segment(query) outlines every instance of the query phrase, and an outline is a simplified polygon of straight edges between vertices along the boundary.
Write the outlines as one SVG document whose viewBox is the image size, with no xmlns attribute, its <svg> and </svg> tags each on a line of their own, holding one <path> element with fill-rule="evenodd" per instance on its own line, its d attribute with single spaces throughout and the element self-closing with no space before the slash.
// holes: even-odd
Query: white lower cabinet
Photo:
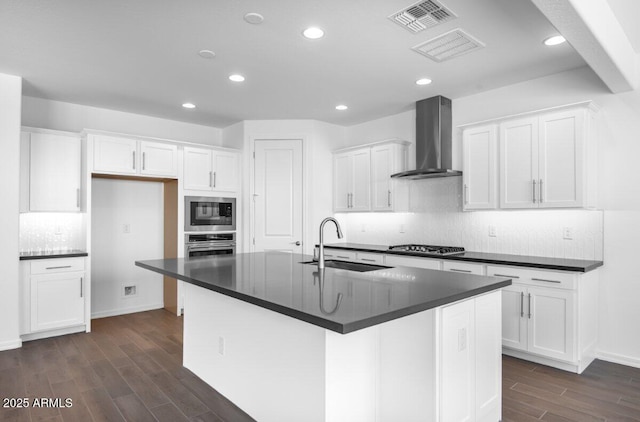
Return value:
<svg viewBox="0 0 640 422">
<path fill-rule="evenodd" d="M 385 258 L 385 265 L 393 267 L 398 266 L 414 267 L 418 268 L 440 270 L 442 269 L 442 261 L 437 259 L 427 258 L 411 257 L 396 255 L 387 254 Z"/>
<path fill-rule="evenodd" d="M 87 294 L 87 286 L 85 274 L 85 258 L 80 257 L 72 258 L 41 259 L 21 262 L 21 296 L 22 308 L 21 335 L 27 339 L 41 338 L 53 335 L 85 330 L 86 318 L 85 310 Z M 63 332 L 58 330 L 70 329 Z"/>
<path fill-rule="evenodd" d="M 595 347 L 597 340 L 597 270 L 585 274 L 493 266 L 487 266 L 487 276 L 503 276 L 512 278 L 514 284 L 502 290 L 502 338 L 503 350 L 505 354 L 575 372 L 580 373 L 595 359 Z"/>
<path fill-rule="evenodd" d="M 494 422 L 501 419 L 501 402 L 502 392 L 500 326 L 500 292 L 498 291 L 444 307 L 439 318 L 440 342 L 439 354 L 440 414 L 438 420 L 445 422 L 456 422 L 471 421 Z"/>
</svg>

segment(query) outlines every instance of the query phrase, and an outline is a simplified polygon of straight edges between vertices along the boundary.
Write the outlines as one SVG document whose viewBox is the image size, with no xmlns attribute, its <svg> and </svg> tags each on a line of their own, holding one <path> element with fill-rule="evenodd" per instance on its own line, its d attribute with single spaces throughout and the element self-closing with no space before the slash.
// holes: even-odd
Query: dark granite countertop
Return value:
<svg viewBox="0 0 640 422">
<path fill-rule="evenodd" d="M 335 243 L 333 244 L 326 244 L 325 247 L 340 249 L 390 254 L 447 260 L 451 260 L 473 262 L 498 265 L 505 265 L 554 270 L 580 272 L 587 272 L 595 269 L 603 265 L 603 261 L 598 261 L 571 259 L 503 254 L 476 252 L 467 251 L 467 252 L 460 254 L 444 256 L 434 255 L 427 255 L 414 252 L 390 251 L 388 246 L 367 244 L 349 243 Z"/>
<path fill-rule="evenodd" d="M 60 258 L 81 257 L 88 256 L 88 253 L 86 251 L 78 250 L 69 250 L 67 251 L 59 251 L 37 252 L 21 252 L 19 258 L 21 260 L 47 259 Z"/>
<path fill-rule="evenodd" d="M 311 256 L 276 252 L 248 253 L 226 256 L 136 261 L 135 265 L 298 319 L 340 333 L 344 334 L 498 289 L 512 284 L 510 279 L 501 277 L 490 277 L 405 267 L 397 267 L 368 272 L 358 272 L 329 268 L 319 271 L 316 265 L 300 263 L 311 260 Z"/>
</svg>

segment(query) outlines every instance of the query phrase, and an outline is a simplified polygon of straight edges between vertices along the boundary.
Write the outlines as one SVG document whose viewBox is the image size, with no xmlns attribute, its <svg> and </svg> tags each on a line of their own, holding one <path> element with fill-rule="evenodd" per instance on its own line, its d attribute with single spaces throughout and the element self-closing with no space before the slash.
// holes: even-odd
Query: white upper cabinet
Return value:
<svg viewBox="0 0 640 422">
<path fill-rule="evenodd" d="M 463 131 L 463 169 L 464 191 L 463 206 L 465 210 L 488 209 L 499 207 L 505 209 L 556 208 L 586 208 L 595 206 L 597 182 L 596 149 L 593 106 L 589 103 L 583 103 L 497 120 L 492 123 L 465 127 Z M 499 193 L 495 190 L 496 173 Z M 495 146 L 496 141 L 500 145 L 497 153 Z M 496 161 L 500 169 L 496 172 Z"/>
<path fill-rule="evenodd" d="M 146 141 L 100 134 L 89 136 L 93 141 L 93 172 L 98 173 L 128 175 L 135 175 L 177 178 L 177 148 L 176 144 Z"/>
<path fill-rule="evenodd" d="M 497 125 L 491 124 L 467 129 L 463 131 L 463 210 L 490 209 L 497 208 Z"/>
<path fill-rule="evenodd" d="M 94 161 L 93 172 L 99 173 L 136 174 L 138 167 L 137 162 L 139 157 L 137 155 L 137 140 L 110 136 L 101 135 L 93 138 Z"/>
<path fill-rule="evenodd" d="M 407 141 L 391 140 L 362 146 L 334 152 L 333 186 L 334 212 L 379 211 L 391 211 L 398 209 L 398 181 L 391 179 L 390 175 L 405 170 L 407 161 Z"/>
<path fill-rule="evenodd" d="M 81 207 L 81 142 L 78 136 L 48 133 L 36 133 L 22 132 L 23 152 L 28 151 L 28 160 L 23 160 L 23 165 L 28 166 L 28 172 L 26 171 L 22 174 L 28 173 L 28 183 L 22 182 L 28 189 L 28 193 L 23 190 L 23 196 L 28 197 L 26 210 L 31 211 L 80 211 Z"/>
<path fill-rule="evenodd" d="M 501 188 L 500 203 L 501 208 L 528 208 L 537 207 L 539 193 L 537 189 L 538 173 L 538 117 L 532 117 L 505 122 L 500 125 L 500 184 Z"/>
<path fill-rule="evenodd" d="M 189 190 L 195 190 L 225 192 L 236 192 L 238 189 L 238 174 L 239 160 L 237 152 L 200 148 L 184 147 L 184 189 Z"/>
<path fill-rule="evenodd" d="M 140 173 L 144 175 L 157 176 L 170 176 L 177 177 L 177 146 L 174 144 L 168 144 L 144 141 L 140 141 L 141 163 Z"/>
</svg>

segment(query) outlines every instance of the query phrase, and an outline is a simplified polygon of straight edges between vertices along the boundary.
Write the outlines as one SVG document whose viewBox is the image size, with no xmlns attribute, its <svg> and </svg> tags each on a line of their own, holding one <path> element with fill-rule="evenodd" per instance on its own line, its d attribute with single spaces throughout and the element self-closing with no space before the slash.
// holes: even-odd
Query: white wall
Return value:
<svg viewBox="0 0 640 422">
<path fill-rule="evenodd" d="M 243 122 L 243 130 L 235 129 L 229 133 L 230 140 L 228 146 L 239 147 L 237 140 L 238 135 L 243 137 L 243 166 L 244 170 L 243 189 L 243 217 L 244 227 L 248 228 L 251 220 L 250 196 L 251 192 L 251 181 L 248 176 L 253 165 L 252 159 L 253 139 L 303 139 L 304 168 L 303 172 L 305 197 L 304 201 L 305 219 L 304 224 L 307 237 L 303 240 L 304 244 L 303 249 L 305 253 L 313 253 L 313 246 L 318 240 L 318 228 L 322 218 L 333 215 L 332 206 L 332 158 L 331 151 L 345 145 L 343 127 L 313 120 L 255 120 Z M 250 243 L 250 232 L 247 228 L 243 233 L 244 239 L 245 251 L 249 251 Z M 335 234 L 330 234 L 328 229 L 327 234 L 328 241 L 336 241 Z M 232 133 L 236 137 L 235 141 L 231 141 Z"/>
<path fill-rule="evenodd" d="M 141 136 L 146 136 L 179 141 L 191 142 L 219 146 L 222 142 L 222 129 L 142 115 L 88 106 L 24 96 L 23 100 L 22 113 L 22 125 L 32 127 L 60 130 L 78 133 L 85 129 L 91 129 L 108 131 Z"/>
<path fill-rule="evenodd" d="M 133 261 L 162 258 L 164 252 L 163 245 L 163 184 L 158 182 L 150 182 L 106 179 L 92 179 L 92 239 L 91 264 L 91 301 L 93 318 L 122 314 L 144 310 L 161 308 L 163 304 L 163 277 L 158 274 L 136 267 Z M 124 296 L 124 286 L 136 285 L 136 296 Z M 125 234 L 124 225 L 129 225 L 130 232 Z"/>
<path fill-rule="evenodd" d="M 640 267 L 635 263 L 637 242 L 640 237 L 640 172 L 636 171 L 640 149 L 638 138 L 640 130 L 640 90 L 619 94 L 611 94 L 594 73 L 585 67 L 453 100 L 453 114 L 454 126 L 517 113 L 588 100 L 593 100 L 601 109 L 599 115 L 603 127 L 600 135 L 599 164 L 599 208 L 603 209 L 604 244 L 603 248 L 604 266 L 601 270 L 600 313 L 600 353 L 603 358 L 640 367 Z M 387 135 L 402 137 L 410 133 L 406 125 L 414 125 L 409 112 L 390 117 L 389 125 L 396 131 Z M 347 139 L 357 138 L 361 134 L 374 134 L 379 124 L 375 121 L 347 129 Z M 459 131 L 454 138 L 454 168 L 461 169 L 461 141 Z M 571 218 L 539 211 L 534 216 L 550 222 L 557 218 Z M 347 224 L 348 239 L 358 238 L 359 225 Z M 518 211 L 491 214 L 502 220 L 502 215 L 514 220 L 521 215 Z M 386 225 L 387 218 L 394 222 L 399 216 L 380 216 L 376 219 Z M 419 213 L 413 221 L 428 217 L 427 213 Z M 512 235 L 504 233 L 505 241 L 511 242 Z M 451 220 L 460 219 L 459 215 L 452 213 Z M 572 213 L 590 211 L 568 211 Z"/>
<path fill-rule="evenodd" d="M 0 190 L 2 199 L 0 203 L 0 263 L 0 351 L 20 347 L 18 296 L 19 268 L 19 170 L 22 78 L 10 75 L 0 74 L 0 146 L 3 158 L 0 167 Z"/>
</svg>

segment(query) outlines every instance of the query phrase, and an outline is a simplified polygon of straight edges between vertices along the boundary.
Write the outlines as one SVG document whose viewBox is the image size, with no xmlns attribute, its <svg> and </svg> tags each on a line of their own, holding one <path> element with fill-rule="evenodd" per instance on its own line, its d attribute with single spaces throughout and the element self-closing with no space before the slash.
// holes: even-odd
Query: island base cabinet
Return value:
<svg viewBox="0 0 640 422">
<path fill-rule="evenodd" d="M 345 334 L 341 334 L 187 283 L 185 287 L 184 365 L 252 417 L 262 422 L 353 422 L 486 421 L 497 422 L 501 417 L 500 291 L 472 298 L 449 307 L 431 309 Z M 303 292 L 301 286 L 300 296 L 310 307 L 318 305 L 318 293 Z"/>
<path fill-rule="evenodd" d="M 501 420 L 502 373 L 501 350 L 501 295 L 499 291 L 443 307 L 439 315 L 440 340 L 438 349 L 440 397 L 439 414 L 438 420 L 444 422 L 461 422 L 465 421 L 494 422 Z"/>
</svg>

